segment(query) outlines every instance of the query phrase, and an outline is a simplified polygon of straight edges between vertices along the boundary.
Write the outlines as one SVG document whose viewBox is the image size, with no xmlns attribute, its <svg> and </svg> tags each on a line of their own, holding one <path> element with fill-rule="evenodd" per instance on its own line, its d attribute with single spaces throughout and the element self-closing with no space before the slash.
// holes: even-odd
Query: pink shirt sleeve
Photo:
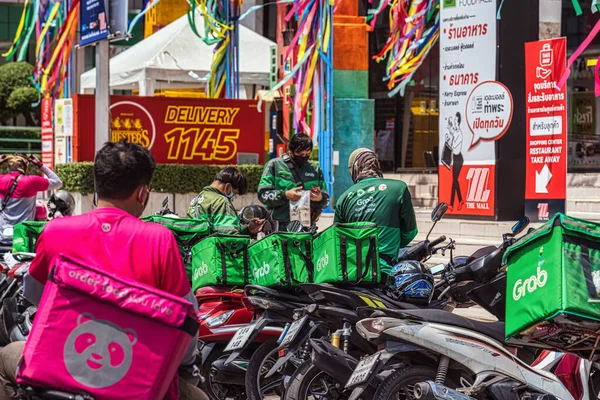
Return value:
<svg viewBox="0 0 600 400">
<path fill-rule="evenodd" d="M 191 290 L 191 288 L 185 267 L 184 267 L 180 252 L 174 236 L 171 232 L 167 232 L 168 236 L 167 237 L 166 245 L 161 247 L 161 261 L 160 263 L 161 289 L 175 295 L 183 297 L 189 294 Z"/>
<path fill-rule="evenodd" d="M 46 234 L 47 229 L 45 229 L 39 237 L 36 243 L 36 255 L 30 265 L 28 272 L 35 280 L 42 284 L 46 283 L 49 273 L 49 269 L 54 257 L 54 253 L 46 245 Z"/>
<path fill-rule="evenodd" d="M 31 197 L 35 196 L 38 192 L 48 190 L 49 186 L 49 180 L 45 178 L 39 176 L 35 176 L 31 175 L 21 179 L 26 179 L 26 183 L 24 186 L 24 190 L 27 194 L 26 195 L 27 197 Z"/>
</svg>

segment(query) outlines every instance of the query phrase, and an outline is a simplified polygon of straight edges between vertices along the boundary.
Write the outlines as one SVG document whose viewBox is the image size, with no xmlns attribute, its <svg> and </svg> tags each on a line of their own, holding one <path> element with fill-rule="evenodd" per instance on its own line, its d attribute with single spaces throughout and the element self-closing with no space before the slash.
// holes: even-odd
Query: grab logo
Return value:
<svg viewBox="0 0 600 400">
<path fill-rule="evenodd" d="M 475 202 L 479 203 L 483 202 L 487 202 L 490 195 L 489 184 L 490 168 L 470 168 L 466 178 L 469 182 L 466 200 L 468 202 Z"/>
<path fill-rule="evenodd" d="M 527 293 L 531 293 L 535 292 L 539 288 L 544 287 L 547 282 L 548 276 L 547 271 L 541 269 L 541 265 L 543 265 L 543 261 L 538 264 L 537 271 L 537 275 L 533 275 L 523 281 L 521 279 L 517 280 L 513 288 L 513 299 L 517 301 L 526 296 Z"/>
<path fill-rule="evenodd" d="M 318 259 L 317 264 L 317 272 L 321 272 L 325 267 L 327 267 L 329 260 L 328 255 L 326 252 L 323 256 Z"/>
<path fill-rule="evenodd" d="M 255 279 L 258 279 L 263 277 L 269 274 L 270 270 L 270 265 L 265 262 L 262 267 L 257 268 L 254 272 Z"/>
<path fill-rule="evenodd" d="M 196 268 L 194 271 L 193 275 L 193 279 L 196 279 L 201 277 L 208 273 L 208 268 L 207 264 L 203 261 L 200 267 Z"/>
</svg>

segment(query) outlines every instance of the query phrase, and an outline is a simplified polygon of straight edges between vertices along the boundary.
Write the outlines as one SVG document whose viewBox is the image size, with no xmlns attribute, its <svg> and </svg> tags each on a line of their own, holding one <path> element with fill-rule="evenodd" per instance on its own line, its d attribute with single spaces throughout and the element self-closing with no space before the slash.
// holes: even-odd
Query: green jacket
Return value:
<svg viewBox="0 0 600 400">
<path fill-rule="evenodd" d="M 407 185 L 403 181 L 378 178 L 368 178 L 360 181 L 345 192 L 337 201 L 335 212 L 334 222 L 346 223 L 355 222 L 372 222 L 377 224 L 378 231 L 379 253 L 395 260 L 397 259 L 399 249 L 405 247 L 414 239 L 418 232 L 415 214 Z"/>
<path fill-rule="evenodd" d="M 188 209 L 187 216 L 190 218 L 208 220 L 213 230 L 219 233 L 228 234 L 248 234 L 247 226 L 242 226 L 238 215 L 233 204 L 229 199 L 216 189 L 210 186 L 206 186 L 192 201 Z"/>
<path fill-rule="evenodd" d="M 295 181 L 291 172 L 283 157 L 270 160 L 266 165 L 259 183 L 258 191 L 259 199 L 272 214 L 274 220 L 279 221 L 280 225 L 288 223 L 290 220 L 289 202 L 284 193 L 298 186 Z M 300 180 L 301 178 L 305 190 L 309 190 L 315 187 L 321 187 L 323 198 L 320 204 L 321 208 L 325 208 L 329 202 L 329 197 L 321 169 L 311 161 L 301 166 L 296 166 Z"/>
</svg>

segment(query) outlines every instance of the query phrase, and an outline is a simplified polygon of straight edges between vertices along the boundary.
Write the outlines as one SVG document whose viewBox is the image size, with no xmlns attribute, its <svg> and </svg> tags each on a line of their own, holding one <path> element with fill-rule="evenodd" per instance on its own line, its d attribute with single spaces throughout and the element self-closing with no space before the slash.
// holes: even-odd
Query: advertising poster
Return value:
<svg viewBox="0 0 600 400">
<path fill-rule="evenodd" d="M 107 38 L 109 36 L 107 8 L 106 4 L 106 0 L 82 0 L 80 7 L 80 46 L 88 45 Z"/>
<path fill-rule="evenodd" d="M 491 130 L 497 135 L 500 130 L 505 132 L 510 120 L 504 120 L 502 128 L 496 120 L 506 114 L 512 102 L 503 87 L 493 82 L 496 78 L 496 0 L 442 0 L 441 5 L 440 64 L 440 78 L 439 125 L 440 129 L 439 158 L 439 200 L 449 203 L 449 213 L 457 215 L 493 216 L 495 212 L 495 145 Z M 471 93 L 478 87 L 477 93 Z"/>
<path fill-rule="evenodd" d="M 154 97 L 124 96 L 111 96 L 110 116 L 111 122 L 111 141 L 115 142 L 124 139 L 141 145 L 151 150 L 157 163 L 200 164 L 231 164 L 242 163 L 246 160 L 263 163 L 265 156 L 265 127 L 264 116 L 258 112 L 256 101 L 250 100 L 204 99 L 181 99 Z M 95 152 L 94 123 L 94 96 L 76 95 L 74 99 L 74 107 L 75 135 L 74 140 L 76 161 L 93 161 Z"/>
<path fill-rule="evenodd" d="M 53 136 L 52 106 L 52 98 L 43 97 L 41 101 L 41 134 L 42 162 L 51 169 L 54 169 Z"/>
<path fill-rule="evenodd" d="M 526 173 L 525 212 L 531 221 L 546 221 L 558 212 L 565 212 L 567 164 L 567 103 L 566 86 L 559 90 L 556 84 L 566 69 L 566 38 L 554 39 L 525 43 L 526 105 L 526 144 L 527 148 L 526 165 Z M 582 124 L 580 129 L 587 129 Z"/>
<path fill-rule="evenodd" d="M 569 107 L 570 117 L 570 130 L 568 136 L 568 145 L 569 149 L 568 166 L 578 168 L 598 168 L 600 165 L 600 136 L 597 132 L 596 124 L 597 112 L 595 95 L 593 91 L 587 92 L 575 92 L 570 94 L 570 103 Z"/>
</svg>

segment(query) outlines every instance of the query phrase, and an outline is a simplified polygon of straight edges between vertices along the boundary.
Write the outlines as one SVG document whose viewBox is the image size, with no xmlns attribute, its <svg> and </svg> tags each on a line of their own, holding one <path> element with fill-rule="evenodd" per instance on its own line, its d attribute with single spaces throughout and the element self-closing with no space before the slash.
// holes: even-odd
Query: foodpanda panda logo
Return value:
<svg viewBox="0 0 600 400">
<path fill-rule="evenodd" d="M 321 272 L 325 267 L 327 267 L 329 260 L 328 254 L 326 252 L 323 256 L 318 259 L 317 264 L 317 272 Z"/>
<path fill-rule="evenodd" d="M 258 279 L 263 277 L 269 274 L 270 270 L 270 265 L 265 262 L 264 262 L 262 267 L 257 268 L 254 272 L 255 279 Z"/>
<path fill-rule="evenodd" d="M 199 267 L 195 269 L 193 275 L 193 279 L 196 279 L 201 277 L 208 273 L 208 267 L 207 265 L 203 260 L 202 263 Z"/>
<path fill-rule="evenodd" d="M 65 366 L 68 372 L 75 381 L 86 387 L 100 389 L 115 385 L 123 379 L 131 367 L 133 356 L 133 347 L 138 339 L 137 333 L 132 329 L 123 329 L 110 321 L 95 319 L 93 315 L 88 313 L 82 313 L 77 320 L 77 325 L 67 338 L 63 353 Z"/>
</svg>

